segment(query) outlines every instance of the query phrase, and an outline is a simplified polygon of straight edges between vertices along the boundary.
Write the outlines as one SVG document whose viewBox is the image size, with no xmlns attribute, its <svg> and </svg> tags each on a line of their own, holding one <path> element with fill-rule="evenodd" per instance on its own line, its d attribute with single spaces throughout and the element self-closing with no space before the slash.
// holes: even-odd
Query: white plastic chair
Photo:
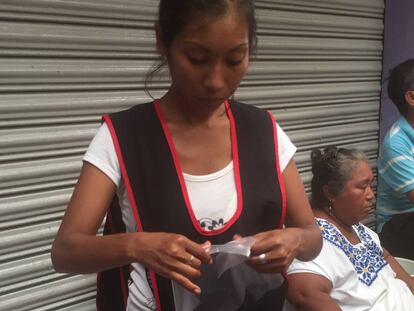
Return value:
<svg viewBox="0 0 414 311">
<path fill-rule="evenodd" d="M 396 257 L 395 258 L 400 265 L 412 276 L 414 276 L 414 261 L 406 258 Z"/>
</svg>

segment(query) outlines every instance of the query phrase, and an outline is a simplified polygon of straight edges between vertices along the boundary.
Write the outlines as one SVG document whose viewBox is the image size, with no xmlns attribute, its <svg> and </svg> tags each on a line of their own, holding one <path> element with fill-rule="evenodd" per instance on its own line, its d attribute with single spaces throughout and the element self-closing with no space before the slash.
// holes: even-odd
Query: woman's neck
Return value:
<svg viewBox="0 0 414 311">
<path fill-rule="evenodd" d="M 161 99 L 161 106 L 164 115 L 167 121 L 168 122 L 192 125 L 203 125 L 210 126 L 214 124 L 217 120 L 227 116 L 226 111 L 225 102 L 219 103 L 216 105 L 204 105 L 199 103 L 189 102 L 188 98 L 183 98 L 170 89 Z"/>
<path fill-rule="evenodd" d="M 344 235 L 348 237 L 351 235 L 355 234 L 355 232 L 353 229 L 353 224 L 351 225 L 346 224 L 346 223 L 339 218 L 334 212 L 335 211 L 330 211 L 327 209 L 315 209 L 314 212 L 315 216 L 327 220 L 335 225 Z"/>
<path fill-rule="evenodd" d="M 333 210 L 329 213 L 330 218 L 334 221 L 336 225 L 340 227 L 342 232 L 345 232 L 349 234 L 353 234 L 354 232 L 352 225 L 349 225 L 347 224 L 338 217 Z"/>
</svg>

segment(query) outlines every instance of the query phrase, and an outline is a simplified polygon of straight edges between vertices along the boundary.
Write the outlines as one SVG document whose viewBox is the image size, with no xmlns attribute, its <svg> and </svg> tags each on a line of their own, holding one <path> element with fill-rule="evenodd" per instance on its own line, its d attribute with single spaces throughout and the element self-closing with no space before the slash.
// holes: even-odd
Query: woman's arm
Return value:
<svg viewBox="0 0 414 311">
<path fill-rule="evenodd" d="M 85 162 L 82 168 L 79 179 L 52 247 L 52 260 L 55 268 L 58 272 L 81 273 L 88 273 L 100 271 L 105 269 L 123 265 L 128 263 L 128 235 L 123 235 L 121 239 L 117 236 L 96 236 L 96 233 L 102 222 L 116 191 L 116 187 L 110 179 L 105 174 L 89 163 Z"/>
<path fill-rule="evenodd" d="M 308 199 L 304 189 L 303 183 L 298 172 L 294 161 L 291 159 L 283 174 L 283 179 L 285 184 L 286 200 L 287 206 L 286 219 L 285 223 L 287 228 L 291 227 L 291 230 L 295 230 L 299 236 L 299 242 L 297 256 L 296 256 L 299 260 L 306 261 L 311 260 L 319 254 L 322 246 L 322 240 L 321 233 L 315 221 L 314 216 L 310 207 Z"/>
<path fill-rule="evenodd" d="M 55 269 L 60 272 L 79 273 L 91 273 L 129 264 L 133 262 L 138 262 L 166 277 L 175 280 L 190 291 L 199 292 L 199 288 L 189 280 L 200 275 L 200 262 L 209 263 L 211 259 L 202 246 L 189 240 L 183 236 L 174 234 L 141 232 L 98 236 L 96 234 L 115 194 L 116 188 L 111 179 L 93 165 L 84 163 L 81 173 L 63 220 L 52 247 L 52 259 Z M 187 264 L 192 256 L 191 265 Z"/>
<path fill-rule="evenodd" d="M 400 279 L 406 283 L 410 289 L 413 294 L 414 294 L 414 278 L 409 275 L 393 256 L 385 249 L 383 249 L 385 259 L 389 264 L 395 273 L 397 278 Z"/>
<path fill-rule="evenodd" d="M 324 277 L 313 273 L 296 273 L 288 275 L 289 285 L 287 298 L 297 311 L 339 311 L 341 310 L 336 302 L 329 296 L 332 289 L 332 285 L 330 281 Z"/>
<path fill-rule="evenodd" d="M 292 159 L 285 169 L 282 176 L 285 188 L 287 209 L 285 222 L 286 228 L 260 233 L 254 236 L 256 241 L 252 248 L 252 253 L 251 263 L 258 271 L 265 272 L 282 272 L 287 270 L 287 268 L 296 257 L 303 261 L 307 261 L 316 257 L 320 252 L 322 245 L 322 240 L 320 231 L 316 224 L 300 177 L 295 164 Z M 266 263 L 258 256 L 265 253 L 266 257 Z"/>
</svg>

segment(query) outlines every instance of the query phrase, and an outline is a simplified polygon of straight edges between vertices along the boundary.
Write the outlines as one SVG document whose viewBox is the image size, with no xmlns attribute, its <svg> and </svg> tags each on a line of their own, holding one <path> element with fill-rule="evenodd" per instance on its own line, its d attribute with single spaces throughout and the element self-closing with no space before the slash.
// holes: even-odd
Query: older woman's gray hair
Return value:
<svg viewBox="0 0 414 311">
<path fill-rule="evenodd" d="M 367 161 L 365 154 L 361 151 L 354 149 L 338 148 L 335 146 L 329 146 L 323 150 L 317 149 L 312 150 L 311 155 L 313 177 L 311 182 L 312 198 L 312 207 L 318 209 L 325 209 L 329 207 L 330 203 L 323 190 L 323 186 L 327 186 L 332 195 L 338 195 L 341 193 L 346 182 L 350 180 L 352 176 L 357 163 L 362 160 Z"/>
</svg>

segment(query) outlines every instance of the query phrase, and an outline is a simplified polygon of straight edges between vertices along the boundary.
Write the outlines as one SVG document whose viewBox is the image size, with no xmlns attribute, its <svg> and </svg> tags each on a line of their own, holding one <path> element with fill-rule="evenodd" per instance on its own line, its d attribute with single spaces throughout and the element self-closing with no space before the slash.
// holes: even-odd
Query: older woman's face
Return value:
<svg viewBox="0 0 414 311">
<path fill-rule="evenodd" d="M 355 166 L 352 177 L 344 186 L 343 191 L 333 199 L 335 214 L 343 221 L 349 225 L 357 223 L 366 218 L 372 207 L 372 202 L 374 198 L 374 194 L 371 187 L 373 180 L 373 174 L 368 162 L 360 160 Z"/>
</svg>

